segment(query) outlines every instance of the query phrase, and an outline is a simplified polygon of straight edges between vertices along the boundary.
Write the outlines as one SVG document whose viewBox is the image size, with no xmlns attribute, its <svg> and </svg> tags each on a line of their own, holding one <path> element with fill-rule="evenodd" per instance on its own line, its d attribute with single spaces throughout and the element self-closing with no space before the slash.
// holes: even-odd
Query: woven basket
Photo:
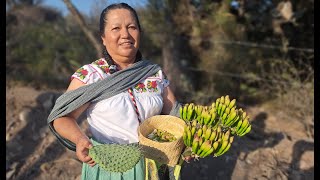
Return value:
<svg viewBox="0 0 320 180">
<path fill-rule="evenodd" d="M 152 159 L 160 163 L 164 164 L 168 164 L 169 166 L 173 166 L 177 164 L 180 156 L 185 146 L 183 140 L 182 135 L 183 137 L 184 127 L 186 126 L 185 122 L 181 119 L 174 116 L 166 115 L 158 115 L 147 119 L 139 126 L 138 130 L 139 138 L 139 142 L 143 153 L 146 158 Z M 147 138 L 147 136 L 156 129 L 164 130 L 174 135 L 177 139 L 176 141 L 168 142 L 158 142 Z"/>
</svg>

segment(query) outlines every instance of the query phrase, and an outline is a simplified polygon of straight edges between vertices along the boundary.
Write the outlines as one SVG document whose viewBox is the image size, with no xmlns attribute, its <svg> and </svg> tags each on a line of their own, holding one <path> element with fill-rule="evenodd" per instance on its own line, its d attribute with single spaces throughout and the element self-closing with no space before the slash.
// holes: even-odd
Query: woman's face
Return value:
<svg viewBox="0 0 320 180">
<path fill-rule="evenodd" d="M 113 60 L 117 63 L 133 63 L 135 60 L 136 54 L 139 48 L 140 40 L 140 30 L 138 29 L 138 25 L 135 18 L 128 9 L 115 9 L 108 12 L 106 19 L 106 23 L 105 27 L 104 36 L 102 36 L 103 43 Z"/>
</svg>

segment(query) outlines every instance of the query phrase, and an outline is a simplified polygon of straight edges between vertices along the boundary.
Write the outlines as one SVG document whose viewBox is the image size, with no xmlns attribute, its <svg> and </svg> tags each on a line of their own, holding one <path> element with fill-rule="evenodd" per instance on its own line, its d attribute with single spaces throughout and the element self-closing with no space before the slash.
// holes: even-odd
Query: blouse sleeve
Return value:
<svg viewBox="0 0 320 180">
<path fill-rule="evenodd" d="M 99 80 L 103 79 L 103 75 L 98 70 L 98 69 L 91 64 L 88 64 L 81 67 L 71 76 L 71 81 L 74 78 L 76 78 L 86 84 L 90 84 Z"/>
<path fill-rule="evenodd" d="M 165 87 L 169 86 L 170 82 L 165 73 L 161 70 L 160 71 L 161 82 L 162 81 L 164 87 Z"/>
</svg>

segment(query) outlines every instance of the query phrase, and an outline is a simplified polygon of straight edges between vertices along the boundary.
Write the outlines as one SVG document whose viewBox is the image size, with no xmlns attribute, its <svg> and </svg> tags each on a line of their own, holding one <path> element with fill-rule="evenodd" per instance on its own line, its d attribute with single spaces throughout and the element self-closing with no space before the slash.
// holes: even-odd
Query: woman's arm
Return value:
<svg viewBox="0 0 320 180">
<path fill-rule="evenodd" d="M 173 93 L 170 88 L 170 86 L 168 86 L 164 88 L 163 98 L 164 106 L 163 104 L 162 114 L 169 114 L 176 100 L 176 99 Z"/>
<path fill-rule="evenodd" d="M 76 154 L 79 159 L 83 162 L 88 163 L 91 167 L 95 164 L 93 160 L 88 156 L 88 149 L 92 147 L 92 146 L 91 142 L 87 136 L 81 129 L 76 121 L 83 112 L 88 108 L 89 104 L 90 103 L 87 103 L 65 116 L 58 118 L 53 121 L 53 126 L 58 133 L 63 137 L 71 141 L 76 144 Z M 67 90 L 68 91 L 70 91 L 78 88 L 85 85 L 84 83 L 79 80 L 75 78 L 71 81 L 71 82 Z"/>
</svg>

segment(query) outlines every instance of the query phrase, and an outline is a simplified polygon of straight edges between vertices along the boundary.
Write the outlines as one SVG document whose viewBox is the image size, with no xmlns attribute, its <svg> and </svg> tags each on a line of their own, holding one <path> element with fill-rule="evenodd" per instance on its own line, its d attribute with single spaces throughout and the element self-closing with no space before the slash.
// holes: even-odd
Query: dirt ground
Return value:
<svg viewBox="0 0 320 180">
<path fill-rule="evenodd" d="M 216 158 L 210 157 L 194 162 L 184 163 L 181 172 L 181 180 L 225 180 L 278 179 L 309 180 L 314 179 L 314 147 L 313 128 L 312 124 L 305 126 L 302 120 L 291 119 L 287 120 L 281 118 L 281 112 L 273 112 L 264 107 L 251 107 L 245 110 L 251 115 L 252 123 L 252 131 L 247 135 L 241 138 L 236 138 L 231 149 L 225 155 Z M 68 150 L 59 144 L 46 125 L 46 119 L 56 98 L 63 92 L 61 91 L 36 90 L 32 87 L 16 86 L 6 86 L 6 179 L 11 180 L 75 180 L 80 179 L 81 167 L 82 164 L 77 159 L 74 152 Z M 85 121 L 82 121 L 81 125 L 84 129 L 87 125 Z"/>
</svg>

